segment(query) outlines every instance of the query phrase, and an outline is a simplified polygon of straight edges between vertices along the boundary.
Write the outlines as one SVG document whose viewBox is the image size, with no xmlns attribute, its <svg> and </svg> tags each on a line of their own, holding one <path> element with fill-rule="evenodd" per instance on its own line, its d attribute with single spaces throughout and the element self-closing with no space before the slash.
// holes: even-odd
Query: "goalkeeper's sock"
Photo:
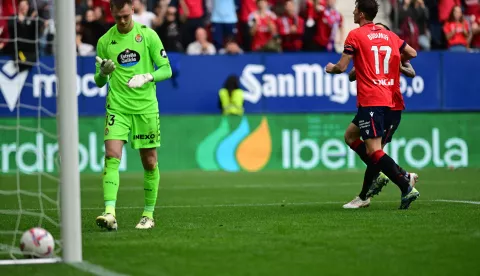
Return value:
<svg viewBox="0 0 480 276">
<path fill-rule="evenodd" d="M 115 205 L 117 197 L 117 193 L 119 188 L 119 170 L 120 160 L 116 158 L 110 157 L 105 157 L 105 166 L 103 176 L 103 186 L 105 206 L 105 213 L 110 213 L 115 216 Z"/>
<path fill-rule="evenodd" d="M 145 204 L 144 211 L 142 215 L 151 219 L 153 219 L 153 213 L 157 199 L 159 182 L 160 180 L 160 173 L 157 164 L 153 170 L 144 170 L 144 188 Z"/>
<path fill-rule="evenodd" d="M 116 216 L 115 211 L 115 209 L 116 201 L 114 200 L 110 201 L 105 201 L 105 213 L 107 214 L 109 213 L 113 215 L 114 216 Z"/>
</svg>

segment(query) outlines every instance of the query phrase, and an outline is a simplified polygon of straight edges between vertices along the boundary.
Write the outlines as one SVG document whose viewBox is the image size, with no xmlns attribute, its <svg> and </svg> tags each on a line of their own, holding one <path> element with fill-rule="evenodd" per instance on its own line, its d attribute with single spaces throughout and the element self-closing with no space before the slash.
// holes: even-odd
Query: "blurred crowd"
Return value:
<svg viewBox="0 0 480 276">
<path fill-rule="evenodd" d="M 390 0 L 393 7 L 390 14 L 390 19 L 395 27 L 395 31 L 405 40 L 416 49 L 425 51 L 432 50 L 447 49 L 451 51 L 457 51 L 480 50 L 480 0 Z"/>
<path fill-rule="evenodd" d="M 206 54 L 239 54 L 251 51 L 278 52 L 311 51 L 335 51 L 335 46 L 343 42 L 342 16 L 336 9 L 336 0 L 159 0 L 132 0 L 135 11 L 134 20 L 154 29 L 160 36 L 167 51 L 187 53 L 193 55 Z M 51 19 L 53 9 L 52 0 L 1 0 L 0 19 L 1 41 L 6 45 L 6 49 L 0 48 L 0 54 L 19 51 L 23 47 L 14 48 L 15 43 L 8 43 L 15 36 L 18 41 L 40 41 L 39 45 L 30 44 L 30 48 L 24 50 L 28 52 L 37 47 L 39 52 L 46 55 L 52 54 L 51 42 L 55 34 L 54 25 Z M 77 50 L 79 55 L 94 55 L 97 41 L 114 23 L 109 6 L 109 0 L 75 0 L 76 10 Z M 21 27 L 26 30 L 20 32 Z"/>
<path fill-rule="evenodd" d="M 337 9 L 337 1 L 351 1 L 353 6 L 354 0 L 133 0 L 134 20 L 148 26 L 156 31 L 162 40 L 167 51 L 186 53 L 191 55 L 240 54 L 247 52 L 282 52 L 315 51 L 331 52 L 340 49 L 346 34 L 343 27 L 343 16 Z M 391 5 L 390 22 L 392 29 L 417 50 L 448 49 L 455 51 L 463 51 L 480 48 L 480 0 L 380 0 L 382 6 L 389 1 Z M 11 54 L 21 61 L 35 60 L 38 55 L 53 55 L 53 42 L 55 30 L 52 18 L 54 6 L 52 0 L 0 0 L 0 55 Z M 74 0 L 76 5 L 76 34 L 77 54 L 84 56 L 95 55 L 97 41 L 114 23 L 108 0 Z"/>
<path fill-rule="evenodd" d="M 11 55 L 22 65 L 28 66 L 34 64 L 40 55 L 48 55 L 53 53 L 54 23 L 52 19 L 53 13 L 53 0 L 0 0 L 0 55 Z"/>
<path fill-rule="evenodd" d="M 279 52 L 308 51 L 333 51 L 335 44 L 342 40 L 342 16 L 335 8 L 336 0 L 171 0 L 132 0 L 135 12 L 134 20 L 154 29 L 159 35 L 167 51 L 172 52 L 181 52 L 193 55 L 236 54 L 252 51 Z M 77 29 L 80 35 L 79 42 L 83 50 L 79 50 L 80 54 L 91 54 L 94 50 L 98 39 L 106 29 L 114 24 L 114 20 L 108 8 L 108 0 L 77 0 Z"/>
</svg>

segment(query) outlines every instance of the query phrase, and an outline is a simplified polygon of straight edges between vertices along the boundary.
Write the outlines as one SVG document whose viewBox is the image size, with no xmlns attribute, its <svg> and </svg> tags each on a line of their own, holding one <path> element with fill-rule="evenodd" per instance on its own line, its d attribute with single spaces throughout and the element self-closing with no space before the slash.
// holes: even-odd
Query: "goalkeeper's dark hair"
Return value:
<svg viewBox="0 0 480 276">
<path fill-rule="evenodd" d="M 355 1 L 358 11 L 364 13 L 365 19 L 370 20 L 368 21 L 373 21 L 377 14 L 379 9 L 379 5 L 377 1 L 378 0 L 357 0 Z"/>
<path fill-rule="evenodd" d="M 131 6 L 133 5 L 132 0 L 110 0 L 110 8 L 113 9 L 113 7 L 117 8 L 119 10 L 121 9 L 127 4 Z"/>
<path fill-rule="evenodd" d="M 374 25 L 378 25 L 384 27 L 386 30 L 391 31 L 389 27 L 384 24 L 380 22 L 379 22 Z"/>
</svg>

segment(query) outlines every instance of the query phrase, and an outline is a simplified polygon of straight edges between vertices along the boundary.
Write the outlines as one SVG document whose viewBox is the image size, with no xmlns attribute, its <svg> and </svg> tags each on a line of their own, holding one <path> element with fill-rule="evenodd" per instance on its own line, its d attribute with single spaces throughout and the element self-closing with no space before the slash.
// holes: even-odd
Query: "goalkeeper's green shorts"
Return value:
<svg viewBox="0 0 480 276">
<path fill-rule="evenodd" d="M 149 148 L 155 148 L 160 147 L 160 124 L 159 113 L 145 114 L 127 114 L 107 109 L 106 114 L 104 138 L 104 141 L 109 140 L 122 140 L 128 143 L 131 134 L 132 141 L 131 146 L 134 149 Z"/>
</svg>

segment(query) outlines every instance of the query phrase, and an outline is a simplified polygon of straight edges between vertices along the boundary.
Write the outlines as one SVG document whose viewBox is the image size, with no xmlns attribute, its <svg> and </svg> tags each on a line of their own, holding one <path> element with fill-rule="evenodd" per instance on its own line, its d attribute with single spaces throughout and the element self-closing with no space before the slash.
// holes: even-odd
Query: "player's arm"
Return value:
<svg viewBox="0 0 480 276">
<path fill-rule="evenodd" d="M 326 65 L 325 71 L 328 73 L 333 74 L 337 74 L 344 73 L 347 69 L 349 64 L 352 59 L 355 52 L 357 42 L 356 44 L 355 34 L 354 32 L 350 32 L 345 41 L 344 51 L 339 61 L 335 64 L 330 63 Z"/>
<path fill-rule="evenodd" d="M 406 61 L 407 62 L 402 62 L 400 69 L 401 73 L 410 78 L 414 78 L 416 75 L 416 73 L 413 67 L 410 62 Z"/>
<path fill-rule="evenodd" d="M 147 45 L 150 56 L 156 65 L 158 69 L 154 72 L 136 75 L 129 80 L 127 84 L 130 88 L 135 88 L 140 87 L 149 82 L 157 82 L 162 81 L 168 79 L 172 76 L 172 72 L 166 52 L 160 39 L 157 33 L 152 30 L 153 29 L 148 29 L 146 33 Z"/>
<path fill-rule="evenodd" d="M 104 86 L 108 81 L 108 77 L 106 76 L 101 75 L 100 70 L 101 63 L 97 62 L 99 61 L 97 59 L 96 66 L 96 71 L 94 77 L 95 84 L 100 88 Z"/>
<path fill-rule="evenodd" d="M 332 74 L 339 74 L 344 73 L 347 69 L 350 62 L 352 58 L 352 55 L 344 53 L 343 53 L 339 61 L 335 64 L 329 63 L 326 67 L 326 72 Z"/>
<path fill-rule="evenodd" d="M 349 73 L 349 81 L 352 82 L 356 80 L 356 71 L 354 66 L 351 71 Z"/>
<path fill-rule="evenodd" d="M 110 60 L 104 58 L 106 57 L 104 50 L 104 39 L 100 39 L 97 44 L 97 54 L 96 61 L 97 61 L 95 65 L 96 67 L 95 75 L 94 76 L 94 80 L 97 86 L 101 88 L 102 87 L 108 82 L 108 77 L 111 72 L 115 69 L 114 63 Z"/>
<path fill-rule="evenodd" d="M 409 45 L 405 42 L 405 46 L 403 48 L 403 52 L 401 48 L 401 54 L 402 62 L 410 60 L 417 57 L 417 51 L 414 49 Z"/>
<path fill-rule="evenodd" d="M 168 57 L 162 42 L 157 33 L 151 30 L 149 34 L 150 38 L 150 55 L 157 67 L 157 70 L 152 73 L 154 83 L 155 82 L 159 82 L 168 79 L 172 77 L 172 71 Z"/>
<path fill-rule="evenodd" d="M 399 45 L 399 50 L 401 54 L 401 61 L 403 62 L 408 61 L 412 59 L 417 57 L 417 51 L 413 48 L 405 41 L 399 38 L 395 33 L 391 32 L 390 32 L 392 36 L 396 39 L 397 45 Z"/>
</svg>

